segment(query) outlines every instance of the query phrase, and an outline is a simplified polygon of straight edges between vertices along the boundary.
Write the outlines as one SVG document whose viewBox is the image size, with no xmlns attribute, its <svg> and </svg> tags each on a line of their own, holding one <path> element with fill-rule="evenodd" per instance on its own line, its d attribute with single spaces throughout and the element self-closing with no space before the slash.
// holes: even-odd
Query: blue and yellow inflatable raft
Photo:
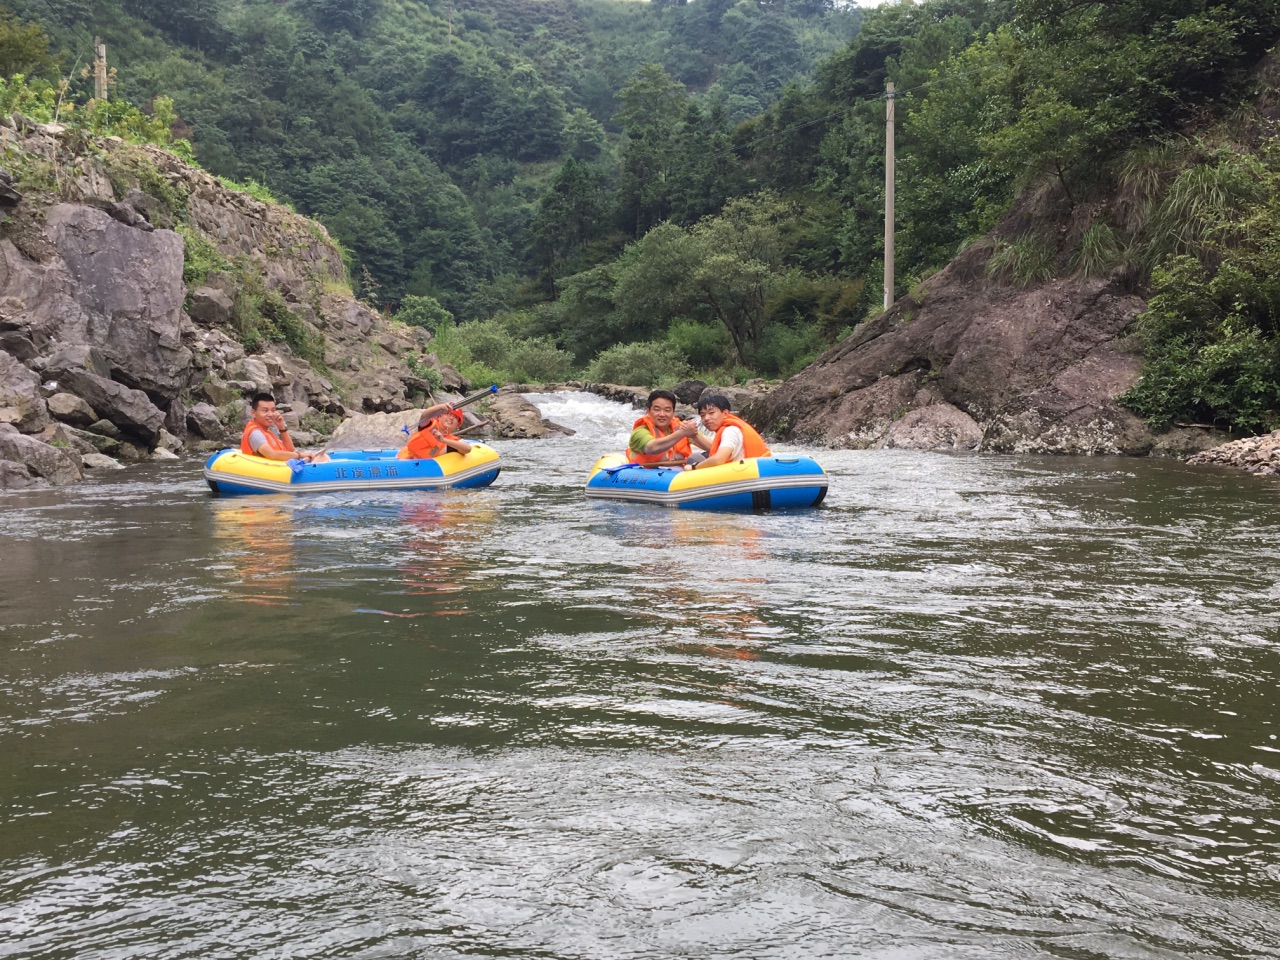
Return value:
<svg viewBox="0 0 1280 960">
<path fill-rule="evenodd" d="M 366 451 L 331 451 L 329 462 L 310 464 L 299 460 L 273 461 L 229 449 L 213 454 L 205 464 L 203 475 L 212 490 L 220 494 L 289 493 L 403 489 L 412 490 L 483 487 L 492 484 L 500 472 L 499 455 L 492 447 L 472 441 L 470 452 L 465 455 L 450 451 L 435 459 L 413 460 L 396 459 L 396 450 Z"/>
<path fill-rule="evenodd" d="M 747 459 L 686 472 L 679 467 L 653 467 L 629 463 L 622 454 L 610 454 L 597 461 L 590 472 L 586 487 L 587 497 L 647 503 L 689 509 L 733 511 L 813 507 L 819 505 L 827 494 L 828 480 L 822 467 L 809 457 L 786 455 Z"/>
</svg>

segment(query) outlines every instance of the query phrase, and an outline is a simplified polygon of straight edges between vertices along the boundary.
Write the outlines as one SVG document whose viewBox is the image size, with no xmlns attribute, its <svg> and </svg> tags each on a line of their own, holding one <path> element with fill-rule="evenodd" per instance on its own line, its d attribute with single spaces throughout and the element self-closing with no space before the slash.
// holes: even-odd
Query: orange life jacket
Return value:
<svg viewBox="0 0 1280 960">
<path fill-rule="evenodd" d="M 656 463 L 668 460 L 688 458 L 692 452 L 689 438 L 682 438 L 677 444 L 663 453 L 651 454 L 637 453 L 628 447 L 627 455 L 629 462 L 644 463 Z M 634 421 L 633 430 L 645 427 L 655 439 L 672 435 L 681 425 L 681 421 L 677 418 L 672 418 L 670 429 L 665 433 L 660 432 L 650 416 L 647 414 Z"/>
<path fill-rule="evenodd" d="M 712 445 L 707 456 L 713 456 L 719 448 L 724 430 L 731 425 L 739 428 L 743 435 L 743 458 L 766 457 L 771 456 L 771 452 L 758 432 L 752 427 L 734 414 L 726 412 L 720 427 L 716 432 Z"/>
<path fill-rule="evenodd" d="M 288 447 L 268 428 L 263 427 L 255 421 L 251 419 L 243 430 L 240 449 L 243 454 L 250 455 L 260 455 L 250 445 L 250 436 L 254 430 L 261 430 L 266 439 L 268 446 L 275 450 L 286 452 L 290 452 Z"/>
<path fill-rule="evenodd" d="M 437 426 L 437 419 L 433 418 L 421 427 L 410 439 L 406 445 L 397 452 L 397 459 L 429 459 L 438 457 L 450 449 L 443 441 L 437 440 L 432 430 Z M 444 437 L 449 440 L 458 441 L 458 437 L 449 433 L 443 433 Z"/>
</svg>

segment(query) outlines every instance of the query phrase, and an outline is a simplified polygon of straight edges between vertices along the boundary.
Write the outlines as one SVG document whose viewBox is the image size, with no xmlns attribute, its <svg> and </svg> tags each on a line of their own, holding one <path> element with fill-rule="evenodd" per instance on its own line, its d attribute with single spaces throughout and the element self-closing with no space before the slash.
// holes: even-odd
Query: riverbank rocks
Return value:
<svg viewBox="0 0 1280 960">
<path fill-rule="evenodd" d="M 81 455 L 81 463 L 86 470 L 95 471 L 107 471 L 124 469 L 122 464 L 107 455 L 98 453 L 86 453 Z"/>
<path fill-rule="evenodd" d="M 539 409 L 518 393 L 513 391 L 501 393 L 487 403 L 486 416 L 492 425 L 492 435 L 496 438 L 521 439 L 540 439 L 558 436 L 571 436 L 576 432 L 543 417 Z"/>
<path fill-rule="evenodd" d="M 49 444 L 12 430 L 12 432 L 0 431 L 0 461 L 10 461 L 25 468 L 28 476 L 55 486 L 70 484 L 82 479 L 82 471 L 78 457 Z M 20 480 L 17 471 L 5 474 L 9 479 Z M 16 488 L 23 488 L 39 484 L 20 482 Z"/>
<path fill-rule="evenodd" d="M 367 450 L 397 449 L 403 446 L 417 425 L 421 410 L 411 409 L 393 412 L 378 412 L 366 414 L 356 414 L 344 421 L 333 431 L 325 445 L 326 449 Z"/>
<path fill-rule="evenodd" d="M 367 412 L 411 410 L 430 402 L 434 377 L 422 377 L 423 368 L 436 369 L 445 385 L 463 391 L 466 380 L 432 354 L 430 331 L 397 323 L 350 295 L 342 254 L 322 226 L 276 204 L 259 201 L 161 149 L 30 122 L 16 115 L 0 125 L 0 144 L 15 164 L 24 159 L 59 171 L 59 190 L 0 190 L 0 205 L 10 204 L 0 227 L 0 421 L 25 435 L 41 436 L 51 422 L 62 423 L 73 446 L 128 460 L 222 443 L 235 431 L 248 395 L 261 389 L 313 429 L 326 428 L 350 409 Z M 184 236 L 176 233 L 178 198 L 191 242 L 202 244 L 212 268 L 188 286 L 184 279 Z M 24 466 L 5 469 L 6 483 L 46 482 Z M 113 424 L 118 437 L 100 431 L 103 421 Z"/>
<path fill-rule="evenodd" d="M 187 411 L 186 420 L 188 428 L 198 438 L 210 441 L 223 441 L 229 436 L 229 432 L 220 417 L 217 409 L 210 404 L 202 402 L 195 405 Z"/>
<path fill-rule="evenodd" d="M 938 403 L 906 412 L 900 419 L 892 422 L 883 438 L 883 447 L 921 450 L 968 451 L 976 450 L 982 442 L 983 432 L 972 417 L 950 404 Z"/>
<path fill-rule="evenodd" d="M 41 381 L 39 376 L 6 353 L 0 351 L 0 423 L 12 424 L 21 433 L 35 433 L 43 430 L 49 421 L 47 404 L 40 392 Z"/>
<path fill-rule="evenodd" d="M 1191 456 L 1186 462 L 1193 465 L 1205 465 L 1229 467 L 1264 476 L 1280 475 L 1280 430 L 1264 436 L 1241 439 L 1222 444 Z"/>
<path fill-rule="evenodd" d="M 749 409 L 758 426 L 790 439 L 839 447 L 886 447 L 970 449 L 1025 453 L 1147 453 L 1156 442 L 1151 430 L 1115 401 L 1139 377 L 1140 357 L 1128 348 L 1124 339 L 1144 302 L 1127 293 L 1118 279 L 1062 280 L 1027 289 L 1014 289 L 986 279 L 990 247 L 978 245 L 960 256 L 908 298 L 855 329 L 849 337 Z M 935 406 L 943 408 L 934 414 L 921 413 Z"/>
<path fill-rule="evenodd" d="M 161 398 L 175 397 L 186 384 L 186 373 L 193 356 L 183 342 L 183 237 L 169 230 L 148 232 L 132 229 L 93 207 L 63 203 L 54 205 L 45 213 L 46 233 L 53 242 L 70 281 L 67 300 L 59 304 L 57 340 L 98 347 L 111 366 L 111 376 L 133 388 L 144 390 Z"/>
<path fill-rule="evenodd" d="M 165 421 L 165 414 L 152 403 L 145 392 L 130 388 L 92 372 L 88 364 L 80 362 L 82 348 L 73 348 L 55 356 L 46 369 L 47 373 L 55 378 L 60 385 L 82 399 L 105 420 L 150 448 L 158 441 Z"/>
<path fill-rule="evenodd" d="M 86 427 L 102 418 L 81 398 L 71 393 L 59 392 L 50 396 L 47 402 L 48 412 L 61 422 L 79 427 Z"/>
</svg>

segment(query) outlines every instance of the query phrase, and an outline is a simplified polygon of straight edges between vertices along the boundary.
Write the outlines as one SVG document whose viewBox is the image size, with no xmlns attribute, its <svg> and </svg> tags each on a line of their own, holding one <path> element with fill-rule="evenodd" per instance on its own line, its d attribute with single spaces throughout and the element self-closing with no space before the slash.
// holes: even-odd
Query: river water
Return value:
<svg viewBox="0 0 1280 960">
<path fill-rule="evenodd" d="M 1280 956 L 1280 488 L 1274 481 L 1142 460 L 975 457 L 888 451 L 819 451 L 832 485 L 821 509 L 731 516 L 586 500 L 586 467 L 624 437 L 634 413 L 591 396 L 536 396 L 544 414 L 580 430 L 571 439 L 499 442 L 505 469 L 494 486 L 476 491 L 215 499 L 192 460 L 127 470 L 71 490 L 0 495 L 0 958 L 490 957 L 549 958 L 1223 958 Z"/>
</svg>

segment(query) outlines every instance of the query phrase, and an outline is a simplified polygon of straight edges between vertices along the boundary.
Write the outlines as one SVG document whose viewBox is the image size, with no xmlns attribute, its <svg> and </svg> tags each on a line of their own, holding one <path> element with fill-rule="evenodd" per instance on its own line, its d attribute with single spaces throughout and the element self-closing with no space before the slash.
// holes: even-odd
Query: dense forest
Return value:
<svg viewBox="0 0 1280 960">
<path fill-rule="evenodd" d="M 1275 75 L 1263 59 L 1280 35 L 1280 6 L 1272 0 L 929 0 L 859 10 L 820 0 L 629 2 L 618 0 L 472 0 L 465 5 L 399 0 L 15 0 L 0 37 L 3 75 L 64 86 L 64 97 L 84 101 L 92 90 L 82 71 L 94 35 L 107 41 L 114 70 L 111 97 L 143 106 L 173 101 L 172 134 L 189 140 L 209 171 L 269 192 L 324 223 L 346 248 L 357 293 L 409 322 L 433 327 L 441 353 L 478 379 L 550 380 L 584 369 L 597 378 L 647 383 L 691 372 L 733 378 L 790 374 L 878 309 L 882 258 L 885 82 L 897 85 L 898 294 L 907 295 L 969 243 L 991 243 L 990 281 L 1024 286 L 1068 275 L 1115 275 L 1151 300 L 1135 334 L 1148 368 L 1128 402 L 1155 423 L 1188 418 L 1255 430 L 1275 425 L 1280 401 L 1280 149 L 1274 125 Z M 992 227 L 1020 213 L 1019 228 L 993 241 Z"/>
</svg>

